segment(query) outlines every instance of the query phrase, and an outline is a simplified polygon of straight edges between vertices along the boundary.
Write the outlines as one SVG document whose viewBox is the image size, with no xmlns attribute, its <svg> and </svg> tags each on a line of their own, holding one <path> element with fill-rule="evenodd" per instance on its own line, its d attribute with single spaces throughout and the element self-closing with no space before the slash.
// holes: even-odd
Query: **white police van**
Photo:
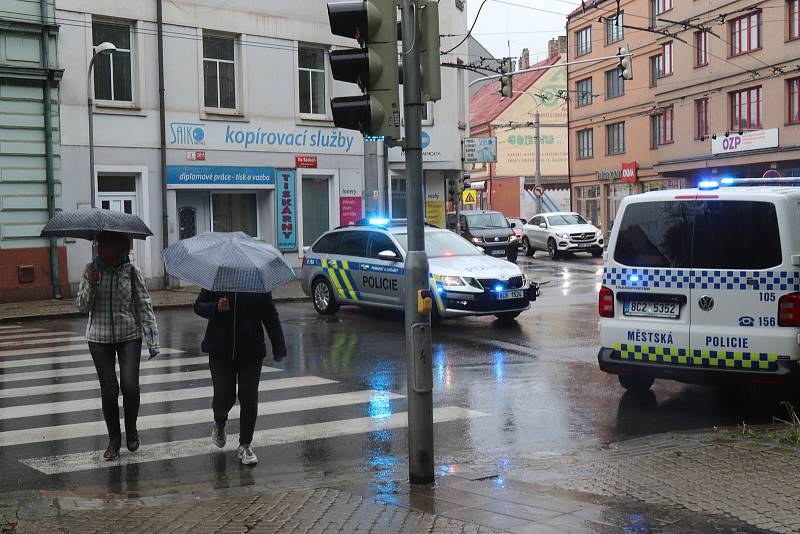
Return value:
<svg viewBox="0 0 800 534">
<path fill-rule="evenodd" d="M 617 375 L 623 387 L 633 390 L 648 390 L 656 377 L 694 383 L 740 382 L 766 384 L 794 384 L 800 358 L 800 187 L 727 187 L 736 181 L 725 178 L 722 183 L 702 181 L 697 189 L 650 192 L 623 199 L 610 238 L 599 295 L 601 349 L 598 358 L 601 370 Z"/>
</svg>

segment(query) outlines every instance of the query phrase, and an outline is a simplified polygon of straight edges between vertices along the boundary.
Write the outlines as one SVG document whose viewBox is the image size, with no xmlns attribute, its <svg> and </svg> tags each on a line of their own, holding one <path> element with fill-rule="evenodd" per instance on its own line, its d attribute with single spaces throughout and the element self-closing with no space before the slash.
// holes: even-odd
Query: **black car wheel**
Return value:
<svg viewBox="0 0 800 534">
<path fill-rule="evenodd" d="M 522 242 L 522 251 L 525 256 L 530 257 L 534 257 L 535 251 L 531 245 L 528 237 L 523 237 Z"/>
<path fill-rule="evenodd" d="M 654 382 L 654 377 L 640 374 L 620 374 L 618 377 L 620 384 L 627 390 L 636 393 L 641 393 L 649 391 Z"/>
<path fill-rule="evenodd" d="M 495 314 L 496 318 L 502 323 L 509 323 L 513 321 L 522 313 L 520 310 L 516 312 L 511 312 L 501 313 Z"/>
<path fill-rule="evenodd" d="M 591 255 L 596 258 L 601 257 L 603 253 L 603 250 L 601 249 L 599 250 L 595 250 L 591 251 Z"/>
<path fill-rule="evenodd" d="M 340 306 L 334 296 L 333 288 L 328 280 L 322 277 L 317 277 L 312 284 L 312 298 L 315 309 L 319 314 L 326 315 L 331 315 L 337 312 Z"/>
<path fill-rule="evenodd" d="M 555 240 L 551 238 L 548 241 L 548 251 L 549 255 L 552 260 L 557 260 L 560 256 Z"/>
<path fill-rule="evenodd" d="M 508 250 L 507 250 L 506 254 L 507 260 L 513 263 L 517 262 L 518 256 L 518 249 L 515 247 Z"/>
</svg>

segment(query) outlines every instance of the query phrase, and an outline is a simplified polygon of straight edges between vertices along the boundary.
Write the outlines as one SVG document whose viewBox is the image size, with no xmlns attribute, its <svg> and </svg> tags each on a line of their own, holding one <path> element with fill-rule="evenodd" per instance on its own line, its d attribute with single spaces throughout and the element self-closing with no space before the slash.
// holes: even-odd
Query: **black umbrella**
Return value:
<svg viewBox="0 0 800 534">
<path fill-rule="evenodd" d="M 110 210 L 93 208 L 70 211 L 63 211 L 56 214 L 43 228 L 41 232 L 41 237 L 68 237 L 92 240 L 101 232 L 114 232 L 123 234 L 135 239 L 145 239 L 154 234 L 138 216 Z"/>
</svg>

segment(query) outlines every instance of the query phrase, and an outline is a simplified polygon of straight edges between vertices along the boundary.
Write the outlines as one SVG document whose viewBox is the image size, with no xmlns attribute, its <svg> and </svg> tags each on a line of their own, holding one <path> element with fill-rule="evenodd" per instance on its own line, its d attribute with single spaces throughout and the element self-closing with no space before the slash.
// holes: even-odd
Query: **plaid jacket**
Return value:
<svg viewBox="0 0 800 534">
<path fill-rule="evenodd" d="M 92 264 L 87 265 L 80 286 L 77 298 L 77 304 L 80 311 L 90 314 L 86 330 L 87 341 L 99 343 L 118 343 L 143 337 L 151 351 L 159 348 L 158 332 L 151 300 L 140 271 L 127 259 L 117 266 L 108 265 L 98 259 L 94 267 L 100 272 L 100 281 L 96 284 L 89 283 L 88 274 Z M 135 285 L 135 292 L 131 290 L 133 281 Z"/>
</svg>

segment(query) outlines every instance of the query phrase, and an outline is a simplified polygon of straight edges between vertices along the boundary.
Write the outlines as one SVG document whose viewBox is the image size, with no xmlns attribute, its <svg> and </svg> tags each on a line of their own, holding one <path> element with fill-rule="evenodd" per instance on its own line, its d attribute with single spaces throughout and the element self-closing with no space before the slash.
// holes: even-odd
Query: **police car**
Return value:
<svg viewBox="0 0 800 534">
<path fill-rule="evenodd" d="M 350 304 L 398 309 L 404 309 L 404 260 L 407 248 L 407 229 L 405 222 L 374 219 L 365 224 L 338 228 L 322 235 L 304 254 L 301 280 L 303 291 L 310 296 L 318 313 L 325 315 L 336 313 L 341 305 Z M 538 285 L 529 281 L 519 267 L 504 260 L 485 255 L 476 247 L 461 237 L 447 230 L 425 226 L 425 243 L 430 267 L 429 280 L 434 302 L 432 315 L 433 319 L 474 315 L 494 315 L 503 320 L 511 320 L 530 307 L 530 301 L 536 300 Z"/>
<path fill-rule="evenodd" d="M 656 377 L 694 383 L 723 382 L 727 381 L 766 384 L 795 384 L 800 352 L 800 187 L 741 187 L 731 178 L 720 182 L 700 182 L 698 189 L 653 192 L 624 198 L 610 238 L 599 295 L 601 349 L 598 358 L 601 370 L 617 375 L 624 389 L 648 390 Z"/>
</svg>

